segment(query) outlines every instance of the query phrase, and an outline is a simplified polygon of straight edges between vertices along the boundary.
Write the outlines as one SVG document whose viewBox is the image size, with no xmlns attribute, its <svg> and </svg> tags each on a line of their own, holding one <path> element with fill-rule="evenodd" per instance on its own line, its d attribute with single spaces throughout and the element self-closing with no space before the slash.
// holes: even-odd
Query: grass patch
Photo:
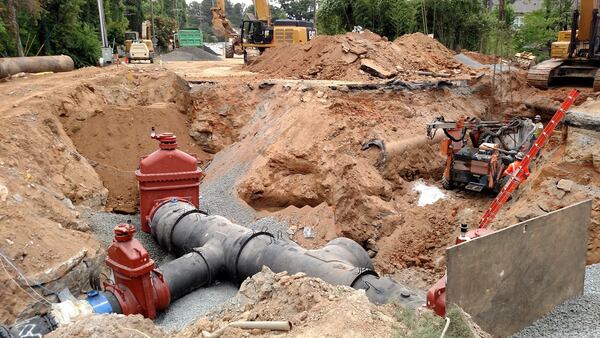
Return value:
<svg viewBox="0 0 600 338">
<path fill-rule="evenodd" d="M 445 326 L 445 319 L 435 315 L 431 312 L 426 312 L 416 316 L 414 311 L 408 310 L 401 308 L 397 313 L 396 318 L 401 322 L 403 327 L 397 330 L 396 335 L 398 337 L 431 338 L 439 338 Z M 448 338 L 454 337 L 461 338 L 475 337 L 465 317 L 459 309 L 454 308 L 448 311 L 447 315 L 450 319 L 450 324 L 445 336 Z"/>
</svg>

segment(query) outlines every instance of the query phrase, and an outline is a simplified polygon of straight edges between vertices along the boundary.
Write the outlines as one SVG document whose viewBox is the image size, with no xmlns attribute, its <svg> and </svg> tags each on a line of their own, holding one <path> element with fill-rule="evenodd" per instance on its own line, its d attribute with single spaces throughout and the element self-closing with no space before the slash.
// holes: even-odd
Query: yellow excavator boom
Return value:
<svg viewBox="0 0 600 338">
<path fill-rule="evenodd" d="M 254 0 L 255 11 L 256 19 L 267 23 L 268 26 L 271 26 L 271 15 L 268 0 Z"/>
<path fill-rule="evenodd" d="M 212 15 L 212 24 L 214 33 L 218 36 L 228 38 L 234 38 L 240 35 L 232 26 L 231 23 L 227 18 L 225 10 L 225 0 L 214 0 L 214 4 L 211 9 Z"/>
</svg>

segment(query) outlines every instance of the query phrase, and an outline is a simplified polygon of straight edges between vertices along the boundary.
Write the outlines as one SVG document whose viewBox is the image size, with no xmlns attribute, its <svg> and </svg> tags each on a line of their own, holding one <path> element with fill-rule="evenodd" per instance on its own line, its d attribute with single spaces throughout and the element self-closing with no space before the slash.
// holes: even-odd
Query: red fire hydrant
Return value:
<svg viewBox="0 0 600 338">
<path fill-rule="evenodd" d="M 151 232 L 149 222 L 154 210 L 163 202 L 174 199 L 183 200 L 191 203 L 199 208 L 199 191 L 200 179 L 205 175 L 198 167 L 196 157 L 177 149 L 177 143 L 176 136 L 171 133 L 162 133 L 157 136 L 151 135 L 160 142 L 159 149 L 147 156 L 141 158 L 139 168 L 136 172 L 136 177 L 139 183 L 141 228 L 145 232 Z"/>
<path fill-rule="evenodd" d="M 148 252 L 137 239 L 133 238 L 135 231 L 135 226 L 128 224 L 119 224 L 114 228 L 115 238 L 109 249 L 105 264 L 112 269 L 114 277 L 114 284 L 105 283 L 104 287 L 106 291 L 112 292 L 119 302 L 122 314 L 140 314 L 153 320 L 156 316 L 157 311 L 164 309 L 170 304 L 170 291 L 160 272 L 155 269 L 154 261 L 149 256 Z"/>
</svg>

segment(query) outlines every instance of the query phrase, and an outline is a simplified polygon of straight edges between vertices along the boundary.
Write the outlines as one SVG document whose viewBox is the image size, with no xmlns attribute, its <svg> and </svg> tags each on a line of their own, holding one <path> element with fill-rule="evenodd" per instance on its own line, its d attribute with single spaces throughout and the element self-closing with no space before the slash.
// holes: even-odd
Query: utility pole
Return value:
<svg viewBox="0 0 600 338">
<path fill-rule="evenodd" d="M 154 46 L 156 46 L 158 41 L 157 40 L 155 30 L 155 26 L 154 13 L 153 6 L 154 0 L 150 0 L 151 10 L 151 21 L 152 37 L 152 41 Z"/>
<path fill-rule="evenodd" d="M 177 29 L 181 28 L 180 27 L 179 25 L 179 21 L 178 4 L 178 0 L 175 0 L 175 16 L 177 24 Z"/>
</svg>

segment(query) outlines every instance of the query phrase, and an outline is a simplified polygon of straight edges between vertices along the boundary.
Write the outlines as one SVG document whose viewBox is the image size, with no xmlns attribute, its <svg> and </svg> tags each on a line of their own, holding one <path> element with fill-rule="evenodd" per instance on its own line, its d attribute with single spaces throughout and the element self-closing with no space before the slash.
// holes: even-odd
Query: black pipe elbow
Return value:
<svg viewBox="0 0 600 338">
<path fill-rule="evenodd" d="M 346 238 L 336 238 L 317 250 L 308 250 L 289 240 L 279 240 L 265 232 L 256 232 L 231 222 L 224 217 L 204 214 L 189 203 L 174 200 L 165 203 L 156 210 L 150 222 L 152 234 L 161 246 L 171 252 L 183 256 L 160 267 L 166 282 L 170 289 L 172 301 L 199 287 L 213 283 L 219 275 L 226 275 L 228 279 L 240 283 L 245 279 L 259 272 L 266 266 L 276 273 L 286 271 L 290 274 L 302 272 L 309 276 L 318 278 L 335 285 L 345 285 L 364 290 L 371 302 L 380 304 L 390 301 L 395 301 L 410 307 L 423 305 L 424 295 L 410 291 L 390 278 L 380 278 L 374 270 L 372 262 L 367 253 L 358 243 Z"/>
<path fill-rule="evenodd" d="M 361 268 L 374 270 L 374 267 L 372 261 L 368 254 L 357 242 L 345 237 L 339 237 L 328 242 L 321 250 L 335 255 L 352 265 Z"/>
<path fill-rule="evenodd" d="M 190 252 L 170 262 L 163 265 L 159 268 L 170 290 L 171 298 L 171 302 L 182 297 L 195 289 L 214 283 L 219 275 L 224 271 L 223 251 L 221 246 L 215 240 L 202 247 L 195 248 Z"/>
</svg>

